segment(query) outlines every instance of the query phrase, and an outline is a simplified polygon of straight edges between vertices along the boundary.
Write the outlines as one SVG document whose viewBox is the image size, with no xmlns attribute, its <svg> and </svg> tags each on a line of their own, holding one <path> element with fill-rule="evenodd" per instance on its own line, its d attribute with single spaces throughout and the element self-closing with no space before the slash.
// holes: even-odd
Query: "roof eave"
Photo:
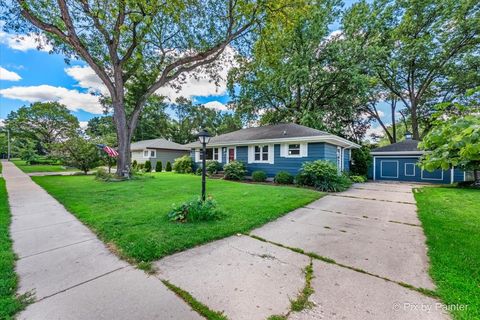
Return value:
<svg viewBox="0 0 480 320">
<path fill-rule="evenodd" d="M 236 141 L 220 142 L 216 143 L 214 142 L 207 145 L 210 147 L 216 147 L 238 145 L 248 145 L 264 143 L 272 143 L 297 142 L 324 142 L 329 143 L 347 148 L 360 148 L 361 146 L 355 143 L 340 137 L 333 135 L 323 135 L 321 136 L 295 137 L 287 138 L 264 139 L 250 140 Z M 202 145 L 198 144 L 190 148 L 197 148 Z"/>
</svg>

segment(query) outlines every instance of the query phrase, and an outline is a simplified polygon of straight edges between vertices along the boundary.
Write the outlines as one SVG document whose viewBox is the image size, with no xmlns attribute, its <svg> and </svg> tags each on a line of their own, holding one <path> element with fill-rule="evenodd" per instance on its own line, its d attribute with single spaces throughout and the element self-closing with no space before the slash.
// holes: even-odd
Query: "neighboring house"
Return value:
<svg viewBox="0 0 480 320">
<path fill-rule="evenodd" d="M 421 169 L 418 164 L 419 157 L 426 151 L 418 149 L 419 141 L 411 139 L 411 134 L 407 132 L 404 141 L 377 148 L 372 150 L 373 161 L 371 173 L 372 180 L 383 180 L 404 181 L 434 183 L 452 183 L 468 180 L 467 173 L 457 168 L 453 168 L 448 170 L 436 170 L 432 172 Z"/>
<path fill-rule="evenodd" d="M 159 138 L 160 139 L 156 139 L 146 140 L 135 142 L 131 144 L 131 157 L 132 163 L 135 159 L 139 164 L 144 163 L 148 160 L 151 161 L 152 167 L 155 168 L 157 162 L 161 161 L 164 169 L 167 162 L 173 163 L 175 159 L 188 154 L 190 149 L 184 146 L 171 141 Z"/>
<path fill-rule="evenodd" d="M 286 171 L 296 176 L 303 162 L 319 160 L 329 160 L 336 164 L 340 172 L 349 170 L 351 154 L 351 149 L 360 147 L 359 145 L 335 135 L 300 125 L 288 123 L 242 129 L 237 131 L 213 137 L 207 146 L 206 155 L 206 160 L 216 160 L 224 164 L 234 160 L 243 162 L 246 166 L 249 176 L 254 171 L 262 169 L 270 178 L 280 171 Z M 202 161 L 201 145 L 198 141 L 185 145 L 191 148 L 191 156 L 197 165 Z"/>
</svg>

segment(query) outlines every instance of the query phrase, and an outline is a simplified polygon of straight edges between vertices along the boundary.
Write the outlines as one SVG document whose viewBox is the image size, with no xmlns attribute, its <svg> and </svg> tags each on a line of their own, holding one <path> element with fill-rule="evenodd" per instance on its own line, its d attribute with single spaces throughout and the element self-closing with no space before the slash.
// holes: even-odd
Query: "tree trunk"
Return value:
<svg viewBox="0 0 480 320">
<path fill-rule="evenodd" d="M 420 140 L 419 127 L 417 113 L 417 101 L 413 100 L 412 102 L 411 100 L 411 113 L 412 131 L 412 135 L 414 140 Z"/>
<path fill-rule="evenodd" d="M 130 151 L 131 137 L 129 133 L 129 129 L 127 125 L 127 120 L 125 110 L 123 103 L 118 101 L 113 103 L 114 114 L 113 116 L 116 126 L 116 133 L 117 135 L 118 147 L 117 168 L 116 175 L 120 177 L 130 177 L 130 162 L 131 158 Z"/>
<path fill-rule="evenodd" d="M 397 142 L 396 123 L 396 117 L 395 113 L 396 107 L 396 100 L 393 96 L 392 98 L 391 105 L 391 111 L 392 129 L 392 133 L 393 143 L 395 143 Z"/>
<path fill-rule="evenodd" d="M 474 169 L 474 181 L 475 179 L 474 185 L 476 186 L 480 186 L 480 170 L 476 169 Z"/>
</svg>

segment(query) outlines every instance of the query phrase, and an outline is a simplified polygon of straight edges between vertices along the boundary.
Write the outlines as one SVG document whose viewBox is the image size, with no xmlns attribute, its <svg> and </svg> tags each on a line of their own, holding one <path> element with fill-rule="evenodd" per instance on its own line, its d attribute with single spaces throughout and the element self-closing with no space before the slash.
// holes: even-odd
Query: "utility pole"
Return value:
<svg viewBox="0 0 480 320">
<path fill-rule="evenodd" d="M 7 127 L 7 146 L 8 144 L 7 151 L 7 161 L 10 161 L 11 148 L 10 139 L 10 131 Z"/>
</svg>

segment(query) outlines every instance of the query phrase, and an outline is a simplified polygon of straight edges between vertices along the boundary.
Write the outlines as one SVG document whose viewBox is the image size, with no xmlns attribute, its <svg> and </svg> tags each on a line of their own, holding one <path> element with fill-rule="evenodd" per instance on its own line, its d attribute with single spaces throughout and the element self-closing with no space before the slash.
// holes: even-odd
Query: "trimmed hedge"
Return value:
<svg viewBox="0 0 480 320">
<path fill-rule="evenodd" d="M 290 172 L 284 171 L 280 171 L 275 175 L 274 182 L 280 184 L 293 184 L 294 180 L 294 176 L 289 173 Z"/>
<path fill-rule="evenodd" d="M 267 177 L 267 175 L 264 171 L 258 170 L 260 171 L 254 171 L 252 174 L 252 180 L 256 182 L 262 182 L 266 181 Z"/>
</svg>

